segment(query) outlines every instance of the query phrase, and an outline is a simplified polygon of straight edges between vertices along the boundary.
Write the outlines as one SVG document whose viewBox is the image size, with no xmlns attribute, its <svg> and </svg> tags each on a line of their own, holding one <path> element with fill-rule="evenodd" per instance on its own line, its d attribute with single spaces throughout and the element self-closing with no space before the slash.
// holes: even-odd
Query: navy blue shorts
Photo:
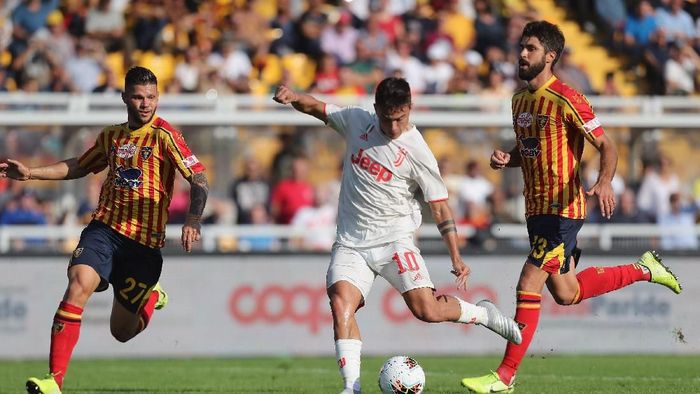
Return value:
<svg viewBox="0 0 700 394">
<path fill-rule="evenodd" d="M 528 256 L 528 261 L 545 271 L 551 274 L 564 274 L 570 270 L 570 264 L 569 260 L 577 245 L 577 235 L 584 223 L 584 219 L 571 219 L 555 215 L 536 215 L 527 218 L 527 227 L 531 249 Z"/>
<path fill-rule="evenodd" d="M 69 267 L 78 264 L 84 264 L 94 268 L 101 278 L 101 282 L 96 290 L 98 292 L 105 291 L 112 283 L 115 298 L 129 311 L 136 313 L 147 300 L 151 289 L 159 281 L 163 261 L 160 249 L 153 249 L 145 246 L 119 233 L 100 221 L 92 220 L 82 232 L 79 242 L 71 257 Z"/>
</svg>

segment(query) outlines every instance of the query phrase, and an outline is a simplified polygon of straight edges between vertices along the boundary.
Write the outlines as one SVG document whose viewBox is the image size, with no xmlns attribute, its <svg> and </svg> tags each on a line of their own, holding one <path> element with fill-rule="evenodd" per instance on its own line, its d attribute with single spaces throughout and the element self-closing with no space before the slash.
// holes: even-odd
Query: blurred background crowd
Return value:
<svg viewBox="0 0 700 394">
<path fill-rule="evenodd" d="M 161 80 L 164 93 L 208 92 L 268 94 L 277 83 L 284 82 L 301 89 L 330 94 L 370 94 L 375 83 L 386 75 L 399 74 L 406 77 L 417 94 L 484 94 L 508 96 L 518 84 L 515 71 L 520 33 L 525 23 L 542 17 L 542 0 L 354 0 L 350 1 L 296 0 L 143 0 L 0 0 L 0 89 L 9 91 L 82 92 L 107 92 L 120 90 L 125 70 L 136 63 L 153 69 Z M 615 95 L 630 88 L 637 94 L 692 94 L 697 90 L 699 7 L 696 1 L 557 0 L 558 6 L 579 23 L 580 33 L 566 35 L 570 43 L 559 65 L 560 78 L 587 94 Z M 595 62 L 586 61 L 591 46 L 601 46 L 615 57 L 624 57 L 623 68 L 602 70 Z"/>
<path fill-rule="evenodd" d="M 143 0 L 0 0 L 0 91 L 95 93 L 115 94 L 121 90 L 125 71 L 137 64 L 154 70 L 163 94 L 199 93 L 214 96 L 236 94 L 269 95 L 279 82 L 314 94 L 370 96 L 376 83 L 389 74 L 407 78 L 415 95 L 477 95 L 508 99 L 518 85 L 516 65 L 521 31 L 525 23 L 559 13 L 568 44 L 554 72 L 565 82 L 588 95 L 695 95 L 699 80 L 700 2 L 677 0 L 652 1 L 596 0 L 363 0 L 341 1 L 303 0 Z M 206 222 L 217 224 L 288 224 L 309 230 L 305 236 L 282 242 L 274 236 L 256 235 L 235 238 L 233 249 L 245 251 L 273 251 L 282 248 L 313 251 L 329 250 L 334 235 L 312 229 L 333 226 L 338 198 L 342 144 L 339 137 L 320 128 L 271 127 L 260 129 L 183 130 L 190 144 L 212 171 L 214 182 Z M 621 166 L 614 183 L 619 209 L 610 221 L 601 219 L 594 199 L 589 202 L 589 223 L 646 223 L 689 227 L 689 234 L 657 240 L 664 249 L 698 249 L 698 239 L 694 232 L 700 204 L 700 173 L 688 167 L 678 152 L 692 156 L 699 144 L 678 135 L 668 138 L 659 130 L 636 158 L 625 147 L 628 130 L 608 130 L 621 147 Z M 476 230 L 464 240 L 465 246 L 488 249 L 491 225 L 501 223 L 521 223 L 524 219 L 521 179 L 517 172 L 494 173 L 488 169 L 488 156 L 494 147 L 512 145 L 512 131 L 465 128 L 454 130 L 422 130 L 439 161 L 458 221 Z M 80 182 L 78 188 L 34 183 L 0 182 L 0 224 L 86 224 L 96 203 L 102 178 L 96 175 Z M 59 127 L 4 127 L 0 135 L 0 154 L 40 165 L 81 153 L 93 143 L 96 130 Z M 187 209 L 188 189 L 185 181 L 178 183 L 171 207 L 171 223 L 182 223 Z M 597 174 L 597 157 L 589 147 L 583 173 L 585 186 L 594 184 Z M 638 168 L 626 165 L 639 160 Z"/>
</svg>

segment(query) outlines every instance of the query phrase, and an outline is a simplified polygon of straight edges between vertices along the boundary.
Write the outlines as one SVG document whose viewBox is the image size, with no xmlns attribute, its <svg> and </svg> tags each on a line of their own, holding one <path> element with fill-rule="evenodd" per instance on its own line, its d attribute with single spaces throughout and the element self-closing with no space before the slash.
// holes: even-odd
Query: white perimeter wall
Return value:
<svg viewBox="0 0 700 394">
<path fill-rule="evenodd" d="M 325 289 L 325 274 L 328 257 L 323 256 L 249 256 L 167 256 L 161 281 L 171 297 L 167 308 L 156 312 L 148 330 L 126 344 L 120 344 L 109 335 L 112 289 L 91 298 L 84 314 L 80 340 L 75 352 L 76 357 L 151 356 L 194 356 L 333 355 L 331 319 Z M 542 317 L 531 350 L 540 353 L 637 353 L 641 352 L 700 353 L 700 285 L 700 261 L 696 258 L 669 258 L 665 261 L 678 274 L 686 289 L 680 296 L 658 285 L 639 283 L 612 294 L 585 301 L 579 306 L 563 307 L 556 305 L 547 293 L 543 298 Z M 45 357 L 48 353 L 50 329 L 53 315 L 65 289 L 67 258 L 0 258 L 0 359 Z M 427 324 L 412 318 L 399 295 L 379 277 L 366 305 L 358 314 L 363 336 L 363 354 L 465 354 L 502 353 L 505 341 L 482 327 L 449 323 Z M 515 256 L 499 257 L 471 257 L 465 259 L 473 271 L 467 293 L 461 296 L 472 302 L 488 297 L 512 316 L 515 310 L 514 289 L 523 258 Z M 456 293 L 447 256 L 427 256 L 432 277 L 440 293 Z M 635 257 L 584 256 L 583 265 L 614 265 L 632 261 Z"/>
</svg>

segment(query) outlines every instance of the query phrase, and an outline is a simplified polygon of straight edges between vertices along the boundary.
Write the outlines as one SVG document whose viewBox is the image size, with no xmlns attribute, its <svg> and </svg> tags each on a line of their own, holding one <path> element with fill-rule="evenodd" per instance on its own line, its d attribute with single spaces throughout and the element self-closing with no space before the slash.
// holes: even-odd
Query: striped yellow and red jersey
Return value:
<svg viewBox="0 0 700 394">
<path fill-rule="evenodd" d="M 101 189 L 98 205 L 92 217 L 104 223 L 123 235 L 151 248 L 159 248 L 163 246 L 165 237 L 165 228 L 168 218 L 168 209 L 172 196 L 176 168 L 186 179 L 196 173 L 204 171 L 204 167 L 192 153 L 186 143 L 181 133 L 161 118 L 154 115 L 153 119 L 139 129 L 131 130 L 126 123 L 104 128 L 98 136 L 94 145 L 79 158 L 79 166 L 97 173 L 108 167 L 108 173 Z"/>
<path fill-rule="evenodd" d="M 515 93 L 512 100 L 513 122 L 517 145 L 522 159 L 521 164 L 525 184 L 524 193 L 526 204 L 526 216 L 545 214 L 552 214 L 574 219 L 584 219 L 586 214 L 585 196 L 580 177 L 580 163 L 586 139 L 593 141 L 605 132 L 585 96 L 565 84 L 553 76 L 548 82 L 534 92 L 524 89 Z"/>
</svg>

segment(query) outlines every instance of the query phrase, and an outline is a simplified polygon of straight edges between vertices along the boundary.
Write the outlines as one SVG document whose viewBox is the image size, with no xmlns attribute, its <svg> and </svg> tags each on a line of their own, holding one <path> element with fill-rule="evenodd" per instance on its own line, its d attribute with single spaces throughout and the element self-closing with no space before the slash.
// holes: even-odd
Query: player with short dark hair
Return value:
<svg viewBox="0 0 700 394">
<path fill-rule="evenodd" d="M 167 295 L 159 285 L 162 266 L 161 248 L 164 243 L 169 204 L 172 198 L 173 184 L 176 170 L 191 184 L 189 212 L 181 234 L 182 247 L 188 252 L 200 238 L 200 221 L 208 194 L 208 183 L 204 167 L 190 150 L 181 133 L 156 114 L 159 95 L 156 76 L 146 68 L 134 67 L 127 72 L 122 100 L 127 106 L 128 122 L 104 128 L 97 137 L 95 144 L 80 157 L 67 159 L 48 166 L 29 168 L 17 161 L 9 159 L 0 162 L 0 177 L 21 180 L 63 180 L 76 179 L 108 168 L 107 176 L 102 186 L 98 205 L 93 214 L 93 219 L 83 231 L 68 265 L 68 286 L 53 320 L 49 361 L 49 373 L 44 379 L 31 377 L 25 385 L 29 393 L 60 394 L 73 349 L 78 340 L 83 308 L 93 293 L 106 290 L 111 282 L 114 289 L 114 299 L 110 322 L 111 333 L 120 342 L 128 341 L 146 328 L 155 309 L 161 309 L 167 302 Z"/>
<path fill-rule="evenodd" d="M 412 104 L 409 84 L 401 78 L 386 78 L 376 88 L 374 113 L 358 107 L 340 107 L 320 101 L 312 96 L 294 91 L 285 86 L 278 86 L 274 99 L 283 104 L 291 104 L 297 111 L 314 116 L 336 130 L 346 141 L 337 225 L 337 235 L 326 277 L 327 293 L 330 299 L 335 340 L 336 356 L 345 385 L 343 393 L 360 392 L 360 359 L 362 342 L 355 313 L 365 302 L 376 276 L 381 276 L 400 292 L 413 315 L 426 322 L 452 322 L 481 324 L 509 340 L 520 343 L 520 333 L 514 321 L 506 317 L 487 299 L 474 305 L 454 296 L 444 295 L 436 296 L 426 265 L 414 241 L 414 234 L 421 222 L 421 207 L 414 194 L 421 189 L 449 252 L 458 288 L 465 289 L 470 270 L 459 256 L 456 227 L 447 200 L 447 190 L 441 177 L 436 160 L 419 131 L 409 120 Z"/>
<path fill-rule="evenodd" d="M 543 21 L 527 23 L 520 39 L 519 77 L 527 83 L 527 87 L 515 93 L 512 100 L 513 125 L 516 136 L 516 146 L 508 152 L 495 149 L 490 160 L 491 168 L 521 167 L 525 183 L 526 217 L 531 250 L 522 269 L 517 288 L 515 319 L 522 329 L 522 344 L 508 344 L 501 364 L 495 372 L 481 377 L 462 379 L 462 385 L 478 393 L 513 392 L 515 373 L 534 335 L 540 315 L 541 292 L 546 284 L 555 301 L 561 305 L 569 305 L 619 289 L 638 281 L 648 281 L 666 286 L 676 293 L 681 293 L 681 287 L 676 278 L 654 252 L 645 252 L 636 263 L 612 267 L 590 267 L 576 274 L 575 268 L 581 252 L 577 247 L 576 237 L 584 222 L 586 214 L 585 195 L 597 197 L 603 217 L 610 219 L 615 206 L 615 198 L 611 184 L 617 162 L 617 152 L 613 143 L 607 136 L 585 97 L 556 78 L 551 70 L 564 48 L 564 36 L 556 25 Z M 600 152 L 600 170 L 597 182 L 586 192 L 582 186 L 579 169 L 586 139 Z"/>
</svg>

